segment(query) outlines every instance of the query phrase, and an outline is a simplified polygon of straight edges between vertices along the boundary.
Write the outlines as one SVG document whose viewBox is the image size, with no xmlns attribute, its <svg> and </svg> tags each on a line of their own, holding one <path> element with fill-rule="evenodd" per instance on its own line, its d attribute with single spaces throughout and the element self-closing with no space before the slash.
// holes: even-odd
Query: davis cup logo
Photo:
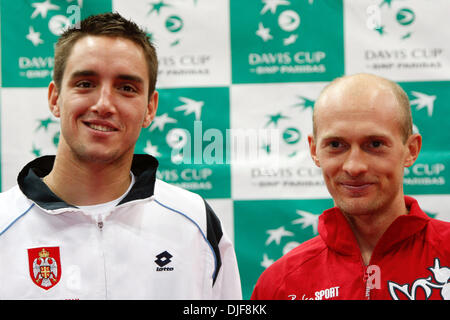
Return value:
<svg viewBox="0 0 450 320">
<path fill-rule="evenodd" d="M 405 40 L 411 37 L 415 33 L 411 28 L 416 20 L 416 15 L 413 9 L 409 7 L 404 7 L 402 3 L 392 5 L 392 0 L 383 0 L 377 5 L 372 5 L 368 7 L 366 11 L 368 16 L 367 21 L 367 27 L 373 30 L 382 37 L 390 34 L 400 40 Z"/>
<path fill-rule="evenodd" d="M 272 40 L 277 35 L 281 35 L 283 46 L 291 45 L 297 41 L 301 19 L 299 13 L 291 9 L 286 9 L 292 4 L 288 1 L 284 0 L 262 0 L 263 6 L 260 12 L 261 20 L 258 24 L 258 28 L 255 33 L 259 37 L 265 42 Z M 274 18 L 276 18 L 275 22 L 271 21 Z M 280 5 L 280 10 L 276 11 Z M 265 18 L 269 16 L 272 18 Z M 274 34 L 271 34 L 273 30 Z"/>
<path fill-rule="evenodd" d="M 59 120 L 52 117 L 45 117 L 41 118 L 36 118 L 36 127 L 33 132 L 33 136 L 30 151 L 35 157 L 39 157 L 45 155 L 51 154 L 55 154 L 59 142 L 60 134 L 60 124 Z"/>
<path fill-rule="evenodd" d="M 59 247 L 39 247 L 41 248 L 28 249 L 29 269 L 31 278 L 36 285 L 45 290 L 48 290 L 54 286 L 58 283 L 61 277 L 61 267 L 60 258 Z"/>
<path fill-rule="evenodd" d="M 274 152 L 279 152 L 279 155 L 285 158 L 294 158 L 303 157 L 308 151 L 306 147 L 306 134 L 302 133 L 302 129 L 299 126 L 305 118 L 309 120 L 312 116 L 312 110 L 315 101 L 302 96 L 297 96 L 297 104 L 291 106 L 287 106 L 274 110 L 268 114 L 265 115 L 264 129 L 276 129 L 279 134 L 279 146 L 276 148 L 268 142 L 263 143 L 261 147 L 267 154 L 269 156 Z"/>
</svg>

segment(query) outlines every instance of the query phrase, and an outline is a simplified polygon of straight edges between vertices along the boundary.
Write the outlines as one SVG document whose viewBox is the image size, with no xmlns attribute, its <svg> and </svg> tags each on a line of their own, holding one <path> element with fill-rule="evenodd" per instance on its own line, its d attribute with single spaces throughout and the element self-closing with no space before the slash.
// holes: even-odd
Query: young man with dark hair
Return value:
<svg viewBox="0 0 450 320">
<path fill-rule="evenodd" d="M 224 233 L 220 222 L 209 205 L 199 196 L 156 179 L 157 160 L 149 155 L 134 155 L 134 147 L 142 128 L 148 127 L 155 116 L 159 96 L 155 88 L 157 69 L 157 58 L 153 47 L 146 35 L 137 25 L 112 12 L 90 17 L 81 22 L 80 27 L 70 29 L 63 34 L 56 45 L 54 79 L 49 85 L 48 98 L 50 112 L 61 121 L 61 134 L 56 156 L 46 156 L 36 159 L 25 166 L 18 176 L 18 185 L 0 195 L 0 299 L 241 299 L 240 281 L 234 250 L 231 242 Z"/>
</svg>

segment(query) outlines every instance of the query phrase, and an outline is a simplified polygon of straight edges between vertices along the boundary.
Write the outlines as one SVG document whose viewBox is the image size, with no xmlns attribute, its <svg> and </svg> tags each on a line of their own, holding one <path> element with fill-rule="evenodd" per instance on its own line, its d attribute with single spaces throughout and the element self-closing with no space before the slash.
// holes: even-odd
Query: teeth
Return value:
<svg viewBox="0 0 450 320">
<path fill-rule="evenodd" d="M 89 127 L 93 129 L 98 131 L 107 132 L 114 131 L 114 129 L 110 127 L 94 124 L 88 124 Z"/>
</svg>

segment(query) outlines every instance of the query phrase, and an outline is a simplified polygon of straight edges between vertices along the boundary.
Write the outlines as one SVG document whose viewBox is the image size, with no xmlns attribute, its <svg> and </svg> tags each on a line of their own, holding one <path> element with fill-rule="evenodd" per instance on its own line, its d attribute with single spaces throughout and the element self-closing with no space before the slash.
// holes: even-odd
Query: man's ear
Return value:
<svg viewBox="0 0 450 320">
<path fill-rule="evenodd" d="M 404 167 L 408 167 L 412 166 L 418 157 L 421 149 L 422 143 L 422 139 L 421 135 L 416 133 L 411 135 L 406 142 L 407 152 L 407 154 L 404 163 Z"/>
<path fill-rule="evenodd" d="M 320 167 L 320 163 L 317 156 L 316 143 L 313 135 L 308 135 L 308 140 L 310 152 L 312 159 L 317 166 Z"/>
<path fill-rule="evenodd" d="M 157 91 L 155 90 L 152 94 L 149 100 L 146 113 L 142 127 L 146 128 L 150 125 L 154 118 L 155 117 L 158 105 L 159 95 Z"/>
<path fill-rule="evenodd" d="M 49 108 L 51 112 L 56 118 L 60 118 L 60 109 L 58 101 L 59 96 L 59 92 L 54 81 L 51 81 L 48 87 L 48 100 Z"/>
</svg>

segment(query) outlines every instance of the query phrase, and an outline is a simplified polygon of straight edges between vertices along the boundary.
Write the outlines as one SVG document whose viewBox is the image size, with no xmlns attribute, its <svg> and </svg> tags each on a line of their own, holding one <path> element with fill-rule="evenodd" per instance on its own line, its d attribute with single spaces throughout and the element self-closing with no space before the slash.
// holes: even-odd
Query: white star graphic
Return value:
<svg viewBox="0 0 450 320">
<path fill-rule="evenodd" d="M 164 126 L 168 123 L 176 123 L 177 121 L 176 119 L 169 117 L 167 113 L 165 113 L 163 114 L 155 117 L 153 121 L 149 131 L 151 132 L 155 130 L 157 128 L 161 131 L 165 130 L 164 129 Z"/>
<path fill-rule="evenodd" d="M 268 233 L 270 235 L 266 241 L 265 245 L 267 246 L 268 245 L 272 242 L 275 241 L 277 245 L 279 245 L 282 237 L 285 236 L 292 236 L 294 235 L 292 232 L 285 230 L 284 226 L 281 226 L 281 227 L 277 229 L 267 230 L 266 233 Z"/>
<path fill-rule="evenodd" d="M 427 108 L 428 116 L 432 116 L 434 106 L 434 102 L 436 98 L 436 96 L 432 96 L 421 93 L 419 92 L 413 91 L 411 92 L 416 99 L 410 101 L 410 105 L 416 105 L 416 110 L 419 110 L 423 108 Z"/>
<path fill-rule="evenodd" d="M 261 1 L 265 4 L 260 14 L 262 15 L 265 14 L 269 9 L 271 12 L 271 13 L 275 14 L 276 10 L 278 5 L 290 5 L 290 2 L 286 0 L 263 0 Z"/>
<path fill-rule="evenodd" d="M 50 0 L 46 0 L 46 1 L 38 3 L 38 2 L 30 4 L 35 8 L 35 9 L 31 16 L 32 20 L 33 19 L 38 15 L 40 14 L 42 17 L 42 18 L 46 18 L 49 9 L 50 10 L 56 10 L 60 9 L 60 7 L 51 3 L 50 4 Z"/>
<path fill-rule="evenodd" d="M 292 224 L 302 224 L 302 229 L 304 229 L 309 226 L 312 226 L 314 234 L 317 234 L 318 220 L 318 215 L 308 212 L 300 210 L 296 210 L 297 214 L 298 214 L 302 217 L 292 221 Z"/>
<path fill-rule="evenodd" d="M 175 111 L 185 111 L 183 115 L 188 115 L 195 112 L 195 116 L 196 120 L 200 120 L 201 114 L 201 108 L 203 107 L 204 103 L 203 101 L 196 101 L 188 98 L 182 97 L 178 99 L 186 104 L 174 108 Z"/>
<path fill-rule="evenodd" d="M 39 32 L 35 32 L 32 26 L 29 27 L 29 32 L 26 36 L 26 39 L 30 40 L 33 44 L 34 46 L 38 46 L 40 44 L 44 42 L 40 37 L 41 33 Z"/>
<path fill-rule="evenodd" d="M 147 154 L 151 155 L 155 157 L 159 157 L 162 155 L 158 152 L 157 147 L 158 146 L 153 146 L 150 140 L 147 140 L 146 147 L 144 148 L 144 152 Z"/>
<path fill-rule="evenodd" d="M 264 253 L 263 257 L 263 261 L 261 261 L 260 265 L 265 268 L 267 268 L 275 262 L 273 259 L 269 259 L 266 253 Z"/>
<path fill-rule="evenodd" d="M 272 34 L 271 36 L 270 34 L 270 30 L 269 28 L 265 28 L 261 22 L 260 21 L 258 28 L 257 32 L 256 30 L 256 35 L 258 36 L 265 42 L 273 38 Z"/>
</svg>

